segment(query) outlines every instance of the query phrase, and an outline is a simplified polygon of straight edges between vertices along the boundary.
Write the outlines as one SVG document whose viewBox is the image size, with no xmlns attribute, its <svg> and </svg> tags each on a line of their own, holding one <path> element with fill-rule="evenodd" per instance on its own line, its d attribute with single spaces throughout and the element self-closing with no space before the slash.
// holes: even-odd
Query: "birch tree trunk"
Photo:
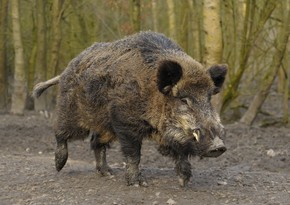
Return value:
<svg viewBox="0 0 290 205">
<path fill-rule="evenodd" d="M 45 81 L 46 77 L 46 49 L 47 51 L 46 44 L 46 33 L 45 12 L 44 1 L 42 0 L 37 0 L 36 3 L 36 17 L 37 25 L 36 27 L 37 31 L 36 54 L 34 74 L 34 84 L 36 84 L 42 81 Z M 46 101 L 45 97 L 41 97 L 43 98 L 36 99 L 34 102 L 35 108 L 36 111 L 45 110 L 46 108 Z"/>
<path fill-rule="evenodd" d="M 221 22 L 220 15 L 220 0 L 204 0 L 203 15 L 204 30 L 205 40 L 205 51 L 204 62 L 207 68 L 208 67 L 212 65 L 221 63 L 222 57 L 222 34 L 220 20 Z M 213 97 L 212 101 L 213 105 L 217 110 L 219 113 L 221 102 L 220 104 L 221 98 L 220 94 L 218 94 Z"/>
<path fill-rule="evenodd" d="M 287 3 L 282 5 L 281 9 L 281 15 L 284 11 L 285 13 L 282 17 L 282 22 L 281 29 L 278 34 L 277 38 L 276 49 L 271 66 L 271 70 L 267 73 L 264 76 L 260 87 L 249 107 L 240 121 L 248 125 L 251 125 L 255 119 L 258 112 L 266 98 L 267 97 L 272 84 L 282 63 L 285 52 L 287 45 L 290 33 L 290 26 L 289 28 L 290 20 L 290 10 L 289 5 L 290 1 L 288 0 L 282 3 Z"/>
<path fill-rule="evenodd" d="M 25 108 L 25 104 L 27 95 L 27 86 L 26 75 L 24 67 L 23 45 L 22 43 L 21 34 L 20 24 L 19 13 L 19 4 L 18 0 L 11 0 L 11 5 L 12 25 L 13 37 L 15 56 L 15 61 L 14 66 L 15 64 L 14 76 L 13 89 L 12 96 L 11 109 L 11 113 L 16 114 L 23 114 Z"/>
<path fill-rule="evenodd" d="M 221 62 L 222 52 L 222 37 L 220 21 L 220 0 L 204 0 L 203 16 L 204 20 L 203 21 L 204 25 L 205 45 L 205 50 L 204 63 L 208 66 L 219 63 Z"/>
<path fill-rule="evenodd" d="M 8 0 L 4 0 L 0 1 L 0 48 L 0 109 L 6 109 L 7 107 L 7 89 L 8 91 L 7 84 L 8 84 L 7 79 L 6 59 L 6 38 L 7 24 L 7 20 Z"/>
</svg>

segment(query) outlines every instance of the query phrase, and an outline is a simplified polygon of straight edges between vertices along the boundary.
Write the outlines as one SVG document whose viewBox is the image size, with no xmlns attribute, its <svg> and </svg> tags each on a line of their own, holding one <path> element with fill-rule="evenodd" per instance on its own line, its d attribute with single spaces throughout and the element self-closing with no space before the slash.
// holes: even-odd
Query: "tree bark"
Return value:
<svg viewBox="0 0 290 205">
<path fill-rule="evenodd" d="M 139 32 L 141 29 L 141 5 L 140 0 L 132 0 L 132 18 L 133 22 L 134 32 Z"/>
<path fill-rule="evenodd" d="M 7 22 L 8 4 L 8 0 L 4 0 L 0 1 L 0 49 L 0 109 L 2 109 L 6 110 L 7 106 L 8 90 L 7 85 L 8 83 L 7 78 L 6 59 L 6 40 Z"/>
<path fill-rule="evenodd" d="M 12 96 L 11 109 L 11 113 L 16 114 L 23 114 L 24 111 L 27 94 L 27 85 L 25 69 L 24 64 L 23 47 L 21 35 L 20 21 L 19 14 L 19 4 L 18 0 L 11 0 L 11 7 L 12 23 L 13 37 L 15 56 L 15 61 L 14 80 Z"/>
<path fill-rule="evenodd" d="M 239 62 L 239 67 L 237 71 L 231 79 L 229 79 L 227 88 L 224 92 L 223 101 L 221 107 L 222 112 L 238 95 L 237 89 L 238 89 L 240 81 L 246 69 L 250 54 L 255 41 L 259 35 L 267 21 L 270 17 L 275 8 L 279 1 L 273 0 L 269 0 L 265 2 L 260 15 L 257 16 L 256 11 L 256 0 L 246 0 L 246 7 L 244 23 L 244 29 L 243 29 L 240 55 Z"/>
<path fill-rule="evenodd" d="M 286 125 L 289 121 L 289 106 L 288 102 L 289 98 L 289 77 L 290 73 L 289 60 L 289 52 L 286 46 L 283 62 L 284 74 L 285 78 L 284 87 L 283 104 L 283 121 Z"/>
<path fill-rule="evenodd" d="M 181 25 L 181 28 L 179 34 L 179 41 L 181 46 L 187 54 L 189 49 L 189 44 L 188 40 L 189 36 L 189 5 L 188 1 L 185 0 L 181 2 L 181 19 L 182 21 L 180 25 Z"/>
<path fill-rule="evenodd" d="M 36 84 L 40 82 L 45 81 L 46 77 L 46 49 L 47 51 L 46 44 L 46 30 L 45 11 L 45 2 L 42 0 L 37 0 L 36 3 L 36 16 L 37 28 L 36 26 L 37 31 L 36 54 L 34 74 L 34 84 Z M 35 109 L 36 111 L 45 110 L 46 108 L 46 100 L 44 97 L 37 99 L 34 102 Z"/>
<path fill-rule="evenodd" d="M 205 41 L 205 52 L 204 63 L 208 66 L 219 63 L 221 62 L 222 52 L 222 37 L 220 21 L 220 1 L 218 0 L 204 0 L 203 16 L 204 20 L 203 21 L 204 25 Z"/>
<path fill-rule="evenodd" d="M 222 34 L 220 20 L 221 22 L 220 13 L 220 0 L 204 0 L 203 15 L 204 30 L 205 40 L 205 51 L 204 62 L 207 68 L 208 67 L 212 65 L 221 63 L 222 57 Z M 221 98 L 220 94 L 218 94 L 213 97 L 212 101 L 213 105 L 219 113 L 221 102 Z"/>
<path fill-rule="evenodd" d="M 168 10 L 167 9 L 168 13 L 169 29 L 169 35 L 172 39 L 176 40 L 176 20 L 174 6 L 174 1 L 172 0 L 167 0 Z"/>
<path fill-rule="evenodd" d="M 278 72 L 278 82 L 277 89 L 278 93 L 281 93 L 279 94 L 283 93 L 283 92 L 285 85 L 286 81 L 285 74 L 285 70 L 281 67 Z"/>
<path fill-rule="evenodd" d="M 157 14 L 158 16 L 157 11 L 158 13 L 157 8 L 157 0 L 152 0 L 151 4 L 152 8 L 152 13 L 153 23 L 153 27 L 154 31 L 156 31 L 157 33 L 158 29 L 158 19 Z"/>
<path fill-rule="evenodd" d="M 51 42 L 52 40 L 51 47 L 51 53 L 49 63 L 48 62 L 49 67 L 47 70 L 46 75 L 47 79 L 49 79 L 53 77 L 57 74 L 59 59 L 59 52 L 61 44 L 61 38 L 62 34 L 61 31 L 61 26 L 63 11 L 63 5 L 65 1 L 66 0 L 53 0 L 52 7 L 52 28 L 51 37 L 52 35 Z M 47 91 L 46 102 L 47 100 L 47 110 L 52 110 L 54 107 L 56 95 L 55 89 L 51 89 Z"/>
<path fill-rule="evenodd" d="M 198 43 L 199 53 L 198 58 L 197 58 L 199 62 L 204 62 L 204 47 L 205 41 L 203 29 L 203 5 L 202 1 L 198 0 L 194 0 L 194 4 L 196 9 L 195 12 L 198 14 L 196 15 L 197 21 L 197 27 Z"/>
<path fill-rule="evenodd" d="M 272 84 L 282 63 L 283 58 L 285 53 L 285 49 L 287 48 L 287 45 L 290 33 L 290 27 L 289 29 L 290 19 L 290 10 L 288 5 L 284 5 L 284 6 L 281 7 L 281 12 L 282 14 L 286 7 L 287 9 L 286 14 L 283 15 L 281 29 L 278 34 L 277 39 L 276 49 L 271 66 L 269 67 L 273 68 L 268 72 L 267 72 L 263 78 L 261 85 L 258 92 L 256 94 L 248 109 L 240 121 L 248 125 L 251 125 L 255 119 L 257 114 L 266 98 L 267 97 Z M 289 5 L 290 1 L 289 0 L 287 2 Z"/>
</svg>

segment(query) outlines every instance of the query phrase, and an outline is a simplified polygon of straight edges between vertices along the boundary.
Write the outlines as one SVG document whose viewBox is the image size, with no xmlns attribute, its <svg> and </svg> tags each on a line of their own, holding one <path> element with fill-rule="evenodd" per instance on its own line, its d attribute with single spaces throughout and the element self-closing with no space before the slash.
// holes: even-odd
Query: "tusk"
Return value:
<svg viewBox="0 0 290 205">
<path fill-rule="evenodd" d="M 193 136 L 194 136 L 197 142 L 199 142 L 200 138 L 200 132 L 198 130 L 197 132 L 193 132 Z"/>
</svg>

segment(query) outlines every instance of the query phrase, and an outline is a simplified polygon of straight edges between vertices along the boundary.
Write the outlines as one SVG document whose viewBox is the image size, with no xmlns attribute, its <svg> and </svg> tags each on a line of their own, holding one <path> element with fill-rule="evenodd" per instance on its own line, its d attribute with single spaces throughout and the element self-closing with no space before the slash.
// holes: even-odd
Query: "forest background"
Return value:
<svg viewBox="0 0 290 205">
<path fill-rule="evenodd" d="M 280 112 L 268 113 L 263 111 L 262 106 L 271 94 L 278 99 L 272 104 L 273 108 L 282 109 L 278 118 L 283 123 L 289 123 L 289 80 L 290 68 L 289 64 L 290 6 L 290 0 L 125 0 L 0 0 L 0 110 L 22 115 L 25 110 L 48 111 L 53 111 L 56 102 L 56 89 L 51 89 L 41 98 L 35 100 L 30 96 L 33 86 L 37 83 L 49 79 L 63 71 L 70 60 L 94 42 L 102 42 L 113 41 L 142 30 L 150 30 L 160 32 L 175 40 L 189 55 L 207 67 L 213 64 L 222 63 L 228 64 L 229 70 L 224 89 L 221 94 L 213 100 L 216 107 L 224 119 L 231 121 L 238 121 L 250 125 L 254 122 L 258 114 L 267 115 L 276 115 Z"/>
</svg>

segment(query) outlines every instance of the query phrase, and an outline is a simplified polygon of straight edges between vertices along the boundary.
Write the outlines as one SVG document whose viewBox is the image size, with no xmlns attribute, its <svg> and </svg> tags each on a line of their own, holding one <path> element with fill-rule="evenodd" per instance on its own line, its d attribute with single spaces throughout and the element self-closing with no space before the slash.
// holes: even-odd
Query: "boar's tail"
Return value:
<svg viewBox="0 0 290 205">
<path fill-rule="evenodd" d="M 60 77 L 60 75 L 57 76 L 44 82 L 41 82 L 37 84 L 34 86 L 32 96 L 35 98 L 37 98 L 48 88 L 59 83 Z"/>
</svg>

